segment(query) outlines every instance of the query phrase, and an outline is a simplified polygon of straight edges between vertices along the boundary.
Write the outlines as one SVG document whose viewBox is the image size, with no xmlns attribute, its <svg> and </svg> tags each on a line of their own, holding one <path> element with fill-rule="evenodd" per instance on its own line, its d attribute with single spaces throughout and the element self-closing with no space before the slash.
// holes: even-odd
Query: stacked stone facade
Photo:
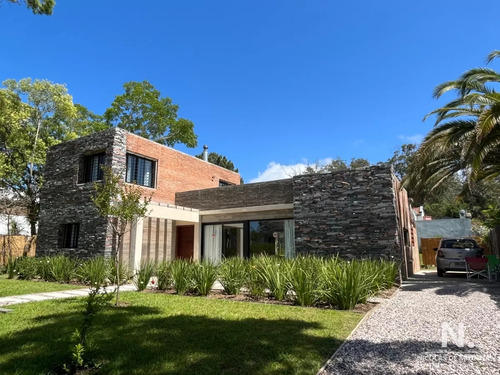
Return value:
<svg viewBox="0 0 500 375">
<path fill-rule="evenodd" d="M 401 251 L 398 242 L 398 221 L 392 172 L 390 166 L 373 166 L 367 168 L 337 171 L 332 173 L 297 176 L 293 178 L 294 209 L 296 248 L 297 254 L 311 254 L 324 256 L 359 257 L 391 257 L 400 258 Z"/>
</svg>

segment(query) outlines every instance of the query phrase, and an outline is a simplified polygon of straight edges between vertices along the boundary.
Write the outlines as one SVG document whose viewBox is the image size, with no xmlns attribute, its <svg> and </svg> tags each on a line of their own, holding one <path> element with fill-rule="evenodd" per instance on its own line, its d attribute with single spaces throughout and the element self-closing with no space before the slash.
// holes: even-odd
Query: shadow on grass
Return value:
<svg viewBox="0 0 500 375">
<path fill-rule="evenodd" d="M 321 324 L 296 320 L 270 320 L 249 318 L 240 320 L 221 319 L 195 315 L 163 315 L 156 308 L 130 306 L 118 309 L 110 307 L 96 322 L 91 335 L 96 349 L 91 353 L 92 357 L 103 364 L 102 374 L 258 374 L 314 374 L 341 343 L 336 338 L 315 336 L 309 330 L 323 329 Z M 38 319 L 38 326 L 25 329 L 0 342 L 0 355 L 7 359 L 0 367 L 0 373 L 44 373 L 64 362 L 69 352 L 71 334 L 81 321 L 81 313 L 77 310 L 66 313 L 55 314 Z"/>
</svg>

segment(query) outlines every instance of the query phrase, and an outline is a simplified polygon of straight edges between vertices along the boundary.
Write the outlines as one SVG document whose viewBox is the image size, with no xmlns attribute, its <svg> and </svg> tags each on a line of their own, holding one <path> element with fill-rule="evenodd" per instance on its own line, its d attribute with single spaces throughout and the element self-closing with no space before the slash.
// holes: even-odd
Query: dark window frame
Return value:
<svg viewBox="0 0 500 375">
<path fill-rule="evenodd" d="M 58 241 L 58 248 L 78 248 L 78 243 L 80 228 L 80 223 L 68 223 L 66 224 L 62 224 L 59 226 Z"/>
<path fill-rule="evenodd" d="M 131 153 L 126 153 L 126 163 L 125 182 L 135 184 L 149 188 L 156 189 L 156 174 L 157 160 L 152 159 L 141 156 Z M 150 164 L 150 168 L 149 170 L 151 175 L 149 179 L 149 185 L 144 182 L 147 170 L 146 167 L 149 162 Z"/>
<path fill-rule="evenodd" d="M 103 180 L 103 171 L 101 166 L 105 165 L 106 160 L 106 156 L 105 152 L 99 152 L 97 153 L 90 154 L 82 156 L 81 167 L 81 171 L 79 177 L 79 183 L 87 183 L 92 182 L 99 181 Z"/>
<path fill-rule="evenodd" d="M 219 179 L 219 187 L 230 186 L 236 185 L 232 183 L 225 180 Z"/>
</svg>

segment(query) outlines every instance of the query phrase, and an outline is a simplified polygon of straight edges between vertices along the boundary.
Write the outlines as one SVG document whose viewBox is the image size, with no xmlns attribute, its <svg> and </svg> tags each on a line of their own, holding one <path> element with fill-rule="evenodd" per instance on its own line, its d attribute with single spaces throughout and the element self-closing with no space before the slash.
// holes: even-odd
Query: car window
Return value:
<svg viewBox="0 0 500 375">
<path fill-rule="evenodd" d="M 475 248 L 479 247 L 475 241 L 470 239 L 458 239 L 454 240 L 447 240 L 443 241 L 441 247 L 444 248 L 453 248 L 458 249 L 471 248 Z"/>
</svg>

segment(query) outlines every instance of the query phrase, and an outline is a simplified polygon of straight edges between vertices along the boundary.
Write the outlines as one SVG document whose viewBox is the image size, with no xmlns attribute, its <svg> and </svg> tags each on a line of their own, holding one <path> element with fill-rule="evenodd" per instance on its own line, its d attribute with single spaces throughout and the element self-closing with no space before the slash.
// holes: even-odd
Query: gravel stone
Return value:
<svg viewBox="0 0 500 375">
<path fill-rule="evenodd" d="M 383 302 L 368 314 L 348 340 L 337 351 L 317 375 L 407 374 L 416 375 L 445 374 L 467 374 L 496 375 L 500 374 L 500 282 L 490 284 L 487 280 L 467 282 L 463 274 L 446 274 L 444 278 L 437 278 L 436 272 L 424 272 L 416 275 L 403 284 L 402 288 L 389 299 Z M 460 324 L 463 324 L 463 339 L 460 343 Z M 448 336 L 447 346 L 443 347 L 443 336 Z"/>
</svg>

